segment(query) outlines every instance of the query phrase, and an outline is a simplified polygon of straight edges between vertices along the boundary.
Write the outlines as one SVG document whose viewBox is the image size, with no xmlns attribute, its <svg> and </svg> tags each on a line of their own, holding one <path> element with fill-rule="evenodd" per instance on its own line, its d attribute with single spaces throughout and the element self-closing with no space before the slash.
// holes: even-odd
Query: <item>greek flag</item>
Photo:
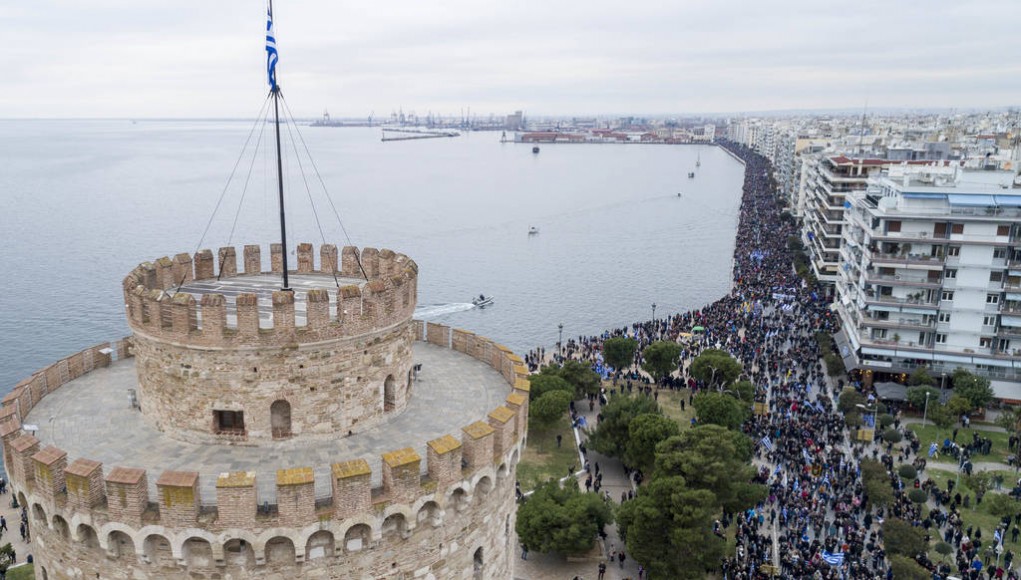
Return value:
<svg viewBox="0 0 1021 580">
<path fill-rule="evenodd" d="M 771 440 L 768 435 L 764 437 L 761 440 L 762 445 L 769 451 L 773 451 L 773 445 Z"/>
<path fill-rule="evenodd" d="M 937 443 L 933 442 L 930 446 L 929 448 L 928 455 L 930 458 L 934 456 L 937 453 L 938 449 Z"/>
<path fill-rule="evenodd" d="M 803 456 L 805 460 L 808 464 L 812 464 L 813 462 L 812 458 L 806 449 L 803 449 L 802 452 L 803 452 Z"/>
<path fill-rule="evenodd" d="M 998 527 L 994 532 L 994 541 L 998 544 L 1002 544 L 1002 533 L 1001 531 Z"/>
<path fill-rule="evenodd" d="M 278 55 L 275 43 L 275 35 L 273 28 L 272 12 L 270 7 L 267 11 L 266 40 L 267 64 L 268 82 L 272 90 L 276 90 L 277 86 L 276 80 L 275 69 L 278 59 Z"/>
<path fill-rule="evenodd" d="M 842 552 L 831 553 L 824 550 L 822 553 L 822 557 L 824 561 L 828 564 L 832 566 L 841 566 L 843 563 L 845 554 Z"/>
</svg>

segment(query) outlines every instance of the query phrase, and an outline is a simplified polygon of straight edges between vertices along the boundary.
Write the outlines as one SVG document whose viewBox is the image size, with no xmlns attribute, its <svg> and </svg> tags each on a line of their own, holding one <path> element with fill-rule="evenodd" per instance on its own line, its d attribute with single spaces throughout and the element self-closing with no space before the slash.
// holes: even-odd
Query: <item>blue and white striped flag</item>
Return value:
<svg viewBox="0 0 1021 580">
<path fill-rule="evenodd" d="M 823 560 L 828 564 L 832 566 L 841 566 L 843 563 L 845 554 L 842 552 L 831 553 L 823 550 L 822 555 Z"/>
<path fill-rule="evenodd" d="M 929 448 L 928 455 L 930 458 L 934 456 L 937 453 L 938 449 L 937 443 L 933 442 L 930 446 Z"/>
<path fill-rule="evenodd" d="M 803 451 L 803 456 L 805 460 L 808 464 L 812 464 L 813 462 L 811 455 L 809 454 L 807 450 L 803 448 L 802 453 Z"/>
<path fill-rule="evenodd" d="M 273 23 L 271 5 L 267 10 L 266 40 L 267 66 L 268 82 L 272 90 L 276 90 L 277 86 L 276 80 L 275 69 L 278 59 L 278 55 L 275 43 L 275 34 L 273 30 Z"/>
<path fill-rule="evenodd" d="M 772 451 L 773 449 L 773 445 L 771 440 L 769 436 L 768 435 L 764 437 L 761 440 L 762 445 L 768 450 L 766 451 Z"/>
<path fill-rule="evenodd" d="M 998 527 L 994 532 L 994 541 L 998 544 L 1002 544 L 1002 533 L 1001 531 Z"/>
</svg>

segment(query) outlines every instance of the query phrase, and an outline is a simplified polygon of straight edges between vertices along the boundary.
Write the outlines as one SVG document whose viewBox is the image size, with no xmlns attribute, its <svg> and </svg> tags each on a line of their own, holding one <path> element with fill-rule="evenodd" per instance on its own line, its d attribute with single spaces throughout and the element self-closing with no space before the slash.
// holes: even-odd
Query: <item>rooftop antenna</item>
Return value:
<svg viewBox="0 0 1021 580">
<path fill-rule="evenodd" d="M 281 94 L 280 88 L 276 81 L 276 73 L 275 69 L 278 59 L 273 26 L 273 19 L 272 0 L 268 0 L 267 24 L 266 37 L 267 65 L 268 80 L 273 98 L 274 108 L 274 120 L 277 158 L 280 228 L 281 232 L 283 283 L 282 290 L 290 291 L 288 276 L 288 252 L 286 238 L 286 223 L 283 180 L 282 171 L 282 156 L 280 132 L 279 101 Z"/>
</svg>

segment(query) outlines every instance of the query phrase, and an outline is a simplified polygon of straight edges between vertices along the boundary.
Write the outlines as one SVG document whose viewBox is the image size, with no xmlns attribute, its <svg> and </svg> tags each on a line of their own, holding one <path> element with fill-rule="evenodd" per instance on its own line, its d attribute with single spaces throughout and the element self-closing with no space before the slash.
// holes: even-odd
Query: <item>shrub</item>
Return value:
<svg viewBox="0 0 1021 580">
<path fill-rule="evenodd" d="M 898 473 L 903 479 L 908 480 L 913 480 L 917 475 L 917 471 L 913 465 L 907 464 L 902 464 L 898 469 Z"/>
</svg>

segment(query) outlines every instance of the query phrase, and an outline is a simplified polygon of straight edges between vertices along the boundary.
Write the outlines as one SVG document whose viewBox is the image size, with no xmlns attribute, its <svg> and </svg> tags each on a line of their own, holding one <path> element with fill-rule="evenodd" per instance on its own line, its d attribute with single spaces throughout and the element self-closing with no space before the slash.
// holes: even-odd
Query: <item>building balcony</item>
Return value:
<svg viewBox="0 0 1021 580">
<path fill-rule="evenodd" d="M 891 305 L 900 305 L 925 308 L 938 309 L 939 305 L 939 299 L 912 298 L 908 297 L 898 297 L 885 295 L 881 296 L 874 296 L 865 295 L 865 302 L 868 304 Z"/>
<path fill-rule="evenodd" d="M 1000 304 L 999 311 L 1001 314 L 1016 315 L 1021 315 L 1021 304 L 1012 304 L 1004 302 Z"/>
<path fill-rule="evenodd" d="M 942 280 L 914 279 L 899 275 L 893 275 L 877 274 L 873 272 L 866 272 L 866 283 L 889 285 L 937 289 L 942 287 Z"/>
<path fill-rule="evenodd" d="M 948 234 L 941 234 L 937 235 L 929 232 L 885 232 L 869 229 L 871 236 L 874 240 L 881 241 L 894 241 L 899 242 L 912 241 L 944 243 L 950 239 Z"/>
<path fill-rule="evenodd" d="M 931 321 L 927 322 L 920 319 L 914 319 L 904 318 L 881 320 L 876 319 L 864 318 L 859 326 L 860 329 L 869 328 L 905 329 L 920 330 L 931 330 L 935 328 L 935 323 Z"/>
<path fill-rule="evenodd" d="M 1007 327 L 1002 327 L 996 330 L 996 335 L 998 338 L 1015 339 L 1021 339 L 1021 328 Z"/>
<path fill-rule="evenodd" d="M 906 267 L 912 265 L 930 266 L 935 269 L 942 269 L 944 261 L 943 257 L 917 254 L 899 254 L 872 252 L 872 263 L 878 266 Z"/>
</svg>

